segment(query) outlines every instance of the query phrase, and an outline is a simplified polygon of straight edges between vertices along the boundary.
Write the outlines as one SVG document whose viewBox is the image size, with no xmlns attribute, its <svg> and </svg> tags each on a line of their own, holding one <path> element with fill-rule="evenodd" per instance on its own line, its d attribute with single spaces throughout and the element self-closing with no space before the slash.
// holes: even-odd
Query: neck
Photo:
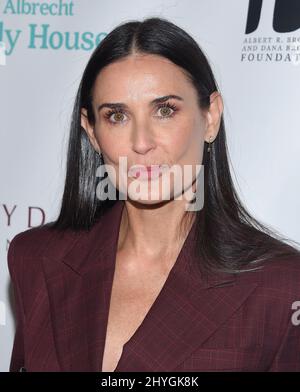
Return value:
<svg viewBox="0 0 300 392">
<path fill-rule="evenodd" d="M 181 248 L 187 236 L 194 221 L 195 216 L 194 212 L 185 211 L 186 200 L 177 200 L 165 201 L 158 204 L 152 205 L 141 204 L 131 200 L 126 200 L 123 211 L 121 220 L 118 247 L 118 251 L 128 253 L 137 260 L 147 263 L 150 260 L 162 260 L 177 254 Z"/>
</svg>

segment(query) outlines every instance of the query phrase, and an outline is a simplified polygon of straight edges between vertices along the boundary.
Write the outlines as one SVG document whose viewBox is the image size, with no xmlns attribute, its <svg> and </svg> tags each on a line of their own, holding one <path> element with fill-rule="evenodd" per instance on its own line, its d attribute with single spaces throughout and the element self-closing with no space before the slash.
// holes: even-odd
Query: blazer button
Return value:
<svg viewBox="0 0 300 392">
<path fill-rule="evenodd" d="M 21 368 L 20 366 L 19 372 L 25 372 L 28 370 L 26 368 L 22 366 Z"/>
</svg>

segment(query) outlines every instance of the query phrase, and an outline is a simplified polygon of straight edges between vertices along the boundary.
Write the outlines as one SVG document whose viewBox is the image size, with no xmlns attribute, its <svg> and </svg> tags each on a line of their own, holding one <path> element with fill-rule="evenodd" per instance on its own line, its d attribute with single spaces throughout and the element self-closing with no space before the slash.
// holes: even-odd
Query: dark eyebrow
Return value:
<svg viewBox="0 0 300 392">
<path fill-rule="evenodd" d="M 153 106 L 159 103 L 165 102 L 166 101 L 170 99 L 176 99 L 182 101 L 183 101 L 183 98 L 177 95 L 171 94 L 173 95 L 168 95 L 156 98 L 149 103 L 149 105 Z M 100 105 L 99 105 L 97 109 L 98 113 L 102 108 L 107 107 L 113 109 L 115 108 L 120 109 L 128 109 L 128 107 L 126 104 L 122 103 L 104 103 Z"/>
</svg>

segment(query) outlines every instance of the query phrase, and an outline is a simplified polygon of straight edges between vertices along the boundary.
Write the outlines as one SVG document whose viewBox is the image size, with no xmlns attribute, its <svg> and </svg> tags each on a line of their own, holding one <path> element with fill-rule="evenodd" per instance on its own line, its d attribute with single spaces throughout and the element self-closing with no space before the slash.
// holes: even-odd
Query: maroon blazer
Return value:
<svg viewBox="0 0 300 392">
<path fill-rule="evenodd" d="M 208 280 L 202 280 L 197 273 L 187 269 L 188 261 L 194 261 L 190 251 L 195 229 L 193 225 L 178 257 L 162 289 L 142 323 L 125 345 L 115 372 L 144 371 L 300 371 L 300 326 L 292 322 L 292 303 L 300 300 L 300 257 L 268 261 L 262 269 L 237 275 L 218 273 Z M 28 371 L 101 371 L 119 228 L 124 201 L 118 201 L 89 232 L 78 234 L 68 230 L 59 236 L 43 225 L 17 234 L 11 242 L 8 252 L 8 267 L 13 284 L 17 324 L 9 371 L 19 371 L 22 366 Z"/>
</svg>

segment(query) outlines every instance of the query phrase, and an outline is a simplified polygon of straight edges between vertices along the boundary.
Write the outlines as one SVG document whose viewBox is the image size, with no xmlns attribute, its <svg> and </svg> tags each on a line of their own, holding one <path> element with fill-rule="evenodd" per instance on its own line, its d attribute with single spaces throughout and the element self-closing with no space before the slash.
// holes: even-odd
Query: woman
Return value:
<svg viewBox="0 0 300 392">
<path fill-rule="evenodd" d="M 9 371 L 300 371 L 300 329 L 297 325 L 295 301 L 300 301 L 300 252 L 249 215 L 239 200 L 231 179 L 227 155 L 222 99 L 207 59 L 195 41 L 182 29 L 163 18 L 148 18 L 141 22 L 133 21 L 117 26 L 97 47 L 86 66 L 77 94 L 72 117 L 65 186 L 61 209 L 58 219 L 41 227 L 31 229 L 14 236 L 9 248 L 8 265 L 14 287 L 18 322 Z M 174 167 L 181 169 L 192 166 L 191 177 L 181 170 L 168 177 Z M 204 171 L 203 181 L 199 186 L 197 168 L 201 163 Z M 205 197 L 199 209 L 198 191 Z M 99 179 L 98 167 L 108 169 Z M 190 181 L 177 185 L 184 176 Z M 126 159 L 127 166 L 120 162 L 121 157 Z"/>
</svg>

